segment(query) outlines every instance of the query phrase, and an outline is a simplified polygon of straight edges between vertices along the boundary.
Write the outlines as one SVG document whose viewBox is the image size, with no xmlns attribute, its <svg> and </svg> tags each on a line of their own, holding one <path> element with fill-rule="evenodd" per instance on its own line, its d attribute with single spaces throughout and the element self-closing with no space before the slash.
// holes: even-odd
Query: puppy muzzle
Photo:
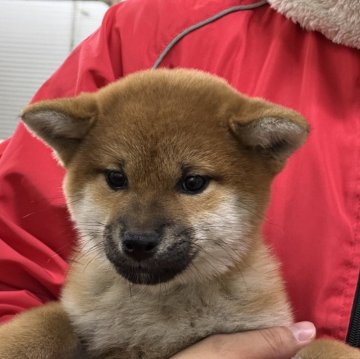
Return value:
<svg viewBox="0 0 360 359">
<path fill-rule="evenodd" d="M 163 244 L 170 239 L 164 240 L 161 236 L 155 232 L 125 232 L 120 240 L 116 240 L 112 234 L 111 231 L 107 230 L 104 237 L 105 243 L 105 254 L 118 273 L 130 282 L 135 284 L 154 285 L 170 281 L 186 269 L 191 263 L 197 252 L 187 238 L 180 238 L 174 239 L 168 246 Z"/>
</svg>

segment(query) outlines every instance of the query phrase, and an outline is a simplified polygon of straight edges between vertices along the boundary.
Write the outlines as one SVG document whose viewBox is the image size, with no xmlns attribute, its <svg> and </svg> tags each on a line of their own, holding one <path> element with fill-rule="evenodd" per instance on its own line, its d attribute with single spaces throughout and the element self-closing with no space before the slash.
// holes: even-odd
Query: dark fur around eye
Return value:
<svg viewBox="0 0 360 359">
<path fill-rule="evenodd" d="M 105 178 L 107 183 L 110 188 L 117 191 L 118 190 L 122 190 L 127 188 L 128 184 L 128 180 L 124 172 L 123 171 L 115 170 L 107 170 L 105 173 Z"/>
</svg>

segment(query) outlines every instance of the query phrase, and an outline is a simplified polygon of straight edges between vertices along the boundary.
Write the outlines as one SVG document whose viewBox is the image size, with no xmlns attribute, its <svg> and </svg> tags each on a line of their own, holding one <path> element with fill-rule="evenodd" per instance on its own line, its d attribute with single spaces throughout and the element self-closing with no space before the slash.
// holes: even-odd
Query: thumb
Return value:
<svg viewBox="0 0 360 359">
<path fill-rule="evenodd" d="M 276 327 L 265 329 L 232 334 L 223 334 L 211 336 L 203 340 L 172 357 L 171 359 L 289 359 L 295 355 L 298 351 L 308 344 L 315 338 L 316 330 L 313 324 L 309 322 L 300 322 L 287 327 Z"/>
<path fill-rule="evenodd" d="M 309 322 L 300 322 L 287 327 L 274 327 L 256 331 L 252 331 L 238 334 L 237 340 L 239 347 L 239 353 L 237 358 L 256 359 L 287 359 L 291 358 L 301 349 L 312 341 L 316 335 L 316 330 L 314 325 Z"/>
</svg>

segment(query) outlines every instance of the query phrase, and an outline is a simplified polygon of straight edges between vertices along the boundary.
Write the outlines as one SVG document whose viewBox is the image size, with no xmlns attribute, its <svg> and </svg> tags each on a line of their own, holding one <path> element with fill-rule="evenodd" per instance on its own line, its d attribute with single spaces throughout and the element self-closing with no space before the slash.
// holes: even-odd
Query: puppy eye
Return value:
<svg viewBox="0 0 360 359">
<path fill-rule="evenodd" d="M 114 190 L 121 190 L 126 188 L 127 187 L 128 181 L 126 176 L 122 171 L 108 170 L 105 174 L 106 181 L 110 188 Z"/>
<path fill-rule="evenodd" d="M 181 183 L 181 188 L 184 193 L 191 194 L 196 194 L 200 193 L 205 190 L 209 183 L 210 179 L 211 178 L 204 176 L 197 175 L 193 176 L 188 176 L 183 179 Z"/>
</svg>

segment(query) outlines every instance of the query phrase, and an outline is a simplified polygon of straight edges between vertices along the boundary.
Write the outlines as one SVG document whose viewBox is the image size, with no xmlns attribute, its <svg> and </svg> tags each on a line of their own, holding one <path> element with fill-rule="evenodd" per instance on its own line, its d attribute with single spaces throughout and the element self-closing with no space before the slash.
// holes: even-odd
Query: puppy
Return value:
<svg viewBox="0 0 360 359">
<path fill-rule="evenodd" d="M 165 359 L 205 337 L 217 333 L 230 333 L 292 323 L 292 315 L 276 262 L 261 239 L 260 228 L 268 200 L 271 181 L 284 165 L 288 156 L 305 142 L 308 132 L 308 124 L 298 113 L 267 102 L 242 96 L 221 79 L 201 72 L 188 70 L 155 70 L 133 74 L 93 94 L 83 94 L 74 98 L 45 101 L 28 107 L 23 114 L 23 120 L 34 133 L 54 149 L 56 155 L 67 171 L 64 186 L 68 207 L 79 234 L 79 248 L 73 259 L 60 304 L 50 304 L 21 315 L 3 328 L 0 340 L 0 358 L 19 358 L 21 352 L 32 358 L 72 358 Z M 315 358 L 340 359 L 338 354 L 331 356 L 332 342 L 299 354 L 301 358 L 312 358 L 323 350 L 325 354 Z"/>
</svg>

